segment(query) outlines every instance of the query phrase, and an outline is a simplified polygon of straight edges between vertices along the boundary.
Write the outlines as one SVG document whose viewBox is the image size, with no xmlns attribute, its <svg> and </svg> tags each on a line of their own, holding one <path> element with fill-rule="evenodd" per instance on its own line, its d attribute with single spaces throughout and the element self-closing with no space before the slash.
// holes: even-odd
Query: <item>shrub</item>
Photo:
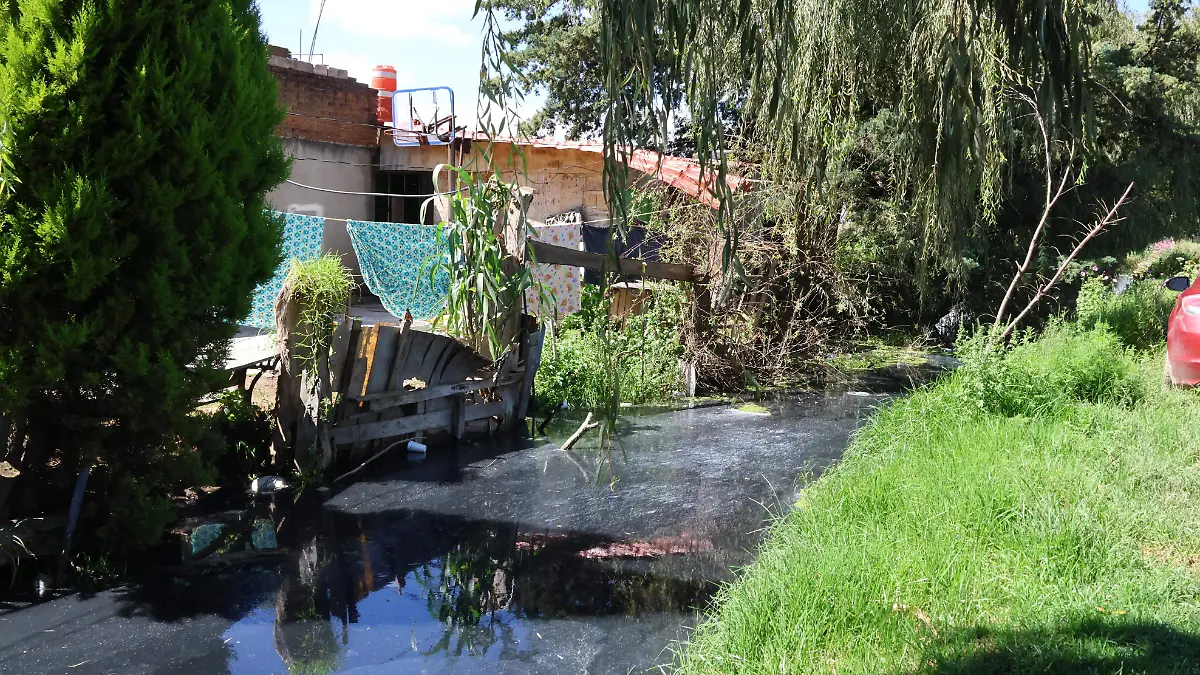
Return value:
<svg viewBox="0 0 1200 675">
<path fill-rule="evenodd" d="M 673 288 L 666 288 L 657 292 L 652 305 L 644 315 L 629 318 L 621 325 L 610 323 L 606 313 L 606 305 L 593 289 L 586 293 L 583 311 L 565 320 L 555 343 L 546 345 L 536 380 L 538 405 L 544 407 L 556 407 L 565 401 L 572 407 L 596 409 L 606 405 L 612 383 L 605 374 L 604 364 L 612 363 L 618 369 L 617 394 L 621 401 L 636 404 L 663 402 L 679 389 L 681 375 L 679 363 L 683 353 L 679 331 L 683 313 L 683 293 Z"/>
<path fill-rule="evenodd" d="M 1136 278 L 1161 279 L 1182 275 L 1194 278 L 1200 270 L 1200 242 L 1188 240 L 1165 240 L 1149 247 L 1142 253 L 1130 256 L 1129 263 L 1132 273 Z"/>
<path fill-rule="evenodd" d="M 1174 304 L 1174 294 L 1168 291 L 1157 281 L 1137 281 L 1122 294 L 1113 294 L 1107 285 L 1095 279 L 1088 279 L 1082 286 L 1077 303 L 1077 316 L 1080 327 L 1086 330 L 1105 327 L 1112 331 L 1126 347 L 1138 349 L 1152 349 L 1162 344 L 1166 336 L 1166 324 Z"/>
<path fill-rule="evenodd" d="M 159 0 L 155 2 L 81 2 L 62 0 L 10 0 L 0 4 L 0 154 L 7 192 L 0 198 L 0 418 L 29 419 L 30 464 L 17 481 L 37 481 L 51 448 L 60 448 L 67 468 L 99 458 L 114 476 L 112 500 L 134 493 L 124 482 L 137 480 L 156 496 L 179 486 L 168 481 L 182 479 L 171 465 L 189 462 L 179 451 L 190 433 L 204 426 L 188 419 L 201 397 L 217 385 L 230 338 L 249 309 L 251 293 L 279 264 L 280 223 L 266 212 L 265 194 L 287 175 L 287 161 L 274 128 L 282 119 L 257 11 L 252 0 Z"/>
<path fill-rule="evenodd" d="M 959 346 L 964 366 L 953 376 L 960 395 L 968 404 L 984 412 L 1009 417 L 1056 416 L 1075 402 L 1129 404 L 1141 398 L 1135 362 L 1126 352 L 1118 336 L 1103 326 L 1092 331 L 1057 322 L 1051 324 L 1038 341 L 1020 338 L 1009 348 L 997 347 L 988 340 L 988 332 L 982 329 Z"/>
</svg>

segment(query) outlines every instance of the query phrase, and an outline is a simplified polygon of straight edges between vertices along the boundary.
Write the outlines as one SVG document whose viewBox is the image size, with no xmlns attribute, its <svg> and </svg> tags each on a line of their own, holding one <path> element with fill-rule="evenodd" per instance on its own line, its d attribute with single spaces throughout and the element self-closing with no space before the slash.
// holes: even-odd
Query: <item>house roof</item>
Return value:
<svg viewBox="0 0 1200 675">
<path fill-rule="evenodd" d="M 637 149 L 626 157 L 629 168 L 650 176 L 687 194 L 715 209 L 719 204 L 717 196 L 709 186 L 715 177 L 713 170 L 702 173 L 699 162 L 693 159 L 663 154 L 651 150 Z M 496 141 L 511 142 L 527 147 L 581 151 L 604 154 L 604 144 L 584 141 L 560 141 L 548 139 L 495 139 Z M 733 191 L 749 191 L 749 182 L 739 176 L 727 175 L 726 182 Z M 475 139 L 485 141 L 489 138 L 480 132 Z"/>
</svg>

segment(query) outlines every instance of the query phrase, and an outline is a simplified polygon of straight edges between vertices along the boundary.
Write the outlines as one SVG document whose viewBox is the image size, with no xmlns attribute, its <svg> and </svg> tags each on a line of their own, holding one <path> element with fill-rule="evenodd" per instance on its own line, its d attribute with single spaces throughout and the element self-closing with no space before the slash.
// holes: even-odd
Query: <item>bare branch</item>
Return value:
<svg viewBox="0 0 1200 675">
<path fill-rule="evenodd" d="M 1076 142 L 1072 139 L 1066 164 L 1056 190 L 1054 186 L 1053 171 L 1052 144 L 1045 121 L 1038 108 L 1035 100 L 1023 92 L 1016 92 L 1016 96 L 1032 107 L 1032 115 L 1036 120 L 1043 139 L 1046 185 L 1045 205 L 1039 222 L 1030 240 L 1024 260 L 1018 267 L 1010 283 L 997 312 L 994 325 L 998 327 L 1001 323 L 1009 305 L 1021 281 L 1031 264 L 1038 244 L 1048 222 L 1051 211 L 1068 189 L 1067 185 L 1072 173 L 1072 167 L 1076 151 Z"/>
<path fill-rule="evenodd" d="M 1018 316 L 1007 326 L 1000 339 L 1007 339 L 1012 333 L 1021 320 L 1025 318 L 1034 307 L 1052 288 L 1060 279 L 1068 266 L 1078 255 L 1088 242 L 1108 227 L 1122 220 L 1116 217 L 1118 210 L 1124 205 L 1132 191 L 1134 184 L 1130 183 L 1122 196 L 1108 211 L 1101 220 L 1096 221 L 1067 257 L 1059 266 L 1052 278 L 1038 289 L 1034 296 Z"/>
</svg>

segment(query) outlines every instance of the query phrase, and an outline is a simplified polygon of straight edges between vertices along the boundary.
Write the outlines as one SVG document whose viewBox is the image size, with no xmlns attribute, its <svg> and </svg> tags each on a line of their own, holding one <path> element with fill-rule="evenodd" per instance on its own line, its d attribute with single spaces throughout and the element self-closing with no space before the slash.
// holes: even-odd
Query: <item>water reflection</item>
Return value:
<svg viewBox="0 0 1200 675">
<path fill-rule="evenodd" d="M 272 649 L 289 673 L 324 674 L 395 660 L 421 660 L 467 657 L 482 661 L 528 658 L 545 645 L 540 635 L 548 622 L 576 617 L 691 615 L 708 601 L 717 585 L 695 572 L 690 560 L 711 554 L 711 542 L 684 534 L 640 541 L 618 541 L 578 532 L 532 530 L 515 524 L 411 514 L 350 518 L 323 511 L 318 518 L 293 518 L 308 526 L 291 532 L 286 517 L 279 538 L 291 544 L 272 597 L 264 597 L 225 634 L 235 640 L 230 672 L 256 672 L 263 664 L 265 631 L 252 629 L 270 620 Z M 273 605 L 273 617 L 263 610 Z"/>
</svg>

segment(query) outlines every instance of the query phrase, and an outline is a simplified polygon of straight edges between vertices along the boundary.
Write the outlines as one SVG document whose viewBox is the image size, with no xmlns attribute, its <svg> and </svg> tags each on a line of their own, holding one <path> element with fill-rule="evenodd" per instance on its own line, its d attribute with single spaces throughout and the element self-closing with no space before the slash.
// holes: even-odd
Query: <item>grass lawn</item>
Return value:
<svg viewBox="0 0 1200 675">
<path fill-rule="evenodd" d="M 754 564 L 720 594 L 713 615 L 680 650 L 675 667 L 689 673 L 1200 673 L 1200 394 L 1162 388 L 1162 351 L 1127 352 L 1111 332 L 1058 326 L 1000 356 L 970 345 L 963 369 L 881 412 L 856 438 L 841 465 L 805 489 L 794 509 L 777 523 Z"/>
</svg>

